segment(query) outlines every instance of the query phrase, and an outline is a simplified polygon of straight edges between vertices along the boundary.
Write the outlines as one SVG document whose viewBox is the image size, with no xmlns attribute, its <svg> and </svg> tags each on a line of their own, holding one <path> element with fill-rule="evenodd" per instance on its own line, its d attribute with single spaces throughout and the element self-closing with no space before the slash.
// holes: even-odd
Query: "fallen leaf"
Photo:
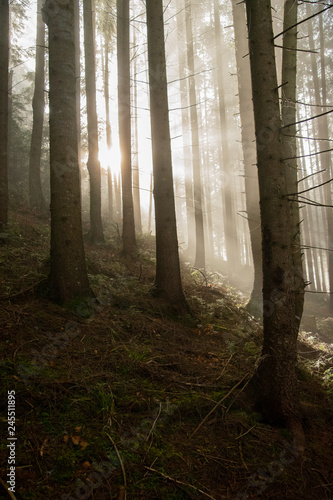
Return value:
<svg viewBox="0 0 333 500">
<path fill-rule="evenodd" d="M 81 438 L 80 436 L 71 436 L 72 443 L 75 445 L 79 445 Z"/>
<path fill-rule="evenodd" d="M 49 438 L 46 438 L 43 443 L 40 449 L 40 456 L 42 457 L 44 453 L 44 449 Z"/>
<path fill-rule="evenodd" d="M 85 450 L 88 445 L 88 443 L 82 439 L 81 438 L 79 443 L 82 450 Z"/>
</svg>

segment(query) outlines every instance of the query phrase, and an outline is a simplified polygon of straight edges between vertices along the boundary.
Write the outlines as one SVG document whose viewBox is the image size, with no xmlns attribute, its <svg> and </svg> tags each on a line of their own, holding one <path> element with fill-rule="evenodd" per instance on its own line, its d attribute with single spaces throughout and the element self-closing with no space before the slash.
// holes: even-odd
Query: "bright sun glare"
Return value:
<svg viewBox="0 0 333 500">
<path fill-rule="evenodd" d="M 118 141 L 114 141 L 114 144 L 109 149 L 107 146 L 106 141 L 102 140 L 99 144 L 99 159 L 101 166 L 106 172 L 108 168 L 111 168 L 112 173 L 117 175 L 120 173 L 121 163 L 121 155 Z"/>
</svg>

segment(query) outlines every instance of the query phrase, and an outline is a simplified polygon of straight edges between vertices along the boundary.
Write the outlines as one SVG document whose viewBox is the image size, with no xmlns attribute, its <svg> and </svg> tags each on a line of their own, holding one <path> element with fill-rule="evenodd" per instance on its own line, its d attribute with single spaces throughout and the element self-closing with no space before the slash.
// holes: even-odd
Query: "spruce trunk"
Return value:
<svg viewBox="0 0 333 500">
<path fill-rule="evenodd" d="M 30 205 L 43 213 L 47 213 L 47 208 L 43 196 L 41 182 L 41 156 L 43 133 L 44 107 L 44 90 L 45 72 L 44 68 L 45 64 L 45 25 L 42 19 L 41 11 L 44 0 L 38 0 L 37 9 L 37 26 L 36 49 L 35 82 L 34 94 L 32 106 L 33 108 L 33 123 L 30 152 L 29 173 L 29 191 Z"/>
<path fill-rule="evenodd" d="M 136 253 L 135 223 L 134 218 L 134 210 L 132 188 L 131 142 L 131 118 L 130 95 L 130 77 L 129 20 L 129 0 L 117 0 L 117 52 L 118 74 L 118 109 L 119 131 L 119 139 L 121 154 L 122 199 L 123 205 L 123 228 L 122 232 L 123 248 L 123 253 L 126 258 L 132 258 Z"/>
<path fill-rule="evenodd" d="M 163 10 L 162 0 L 146 0 L 147 14 L 149 80 L 152 146 L 154 182 L 155 219 L 156 225 L 156 268 L 155 289 L 156 295 L 160 296 L 179 313 L 184 313 L 186 306 L 185 298 L 182 290 L 179 259 L 173 182 L 168 107 L 167 82 L 164 37 Z"/>
<path fill-rule="evenodd" d="M 7 224 L 8 218 L 8 78 L 9 56 L 9 4 L 8 0 L 0 0 L 0 230 Z"/>
<path fill-rule="evenodd" d="M 80 178 L 78 159 L 78 145 L 76 107 L 76 77 L 74 23 L 74 0 L 63 0 L 55 10 L 52 0 L 46 0 L 42 11 L 44 21 L 49 27 L 49 66 L 50 90 L 49 94 L 50 110 L 50 153 L 51 197 L 51 259 L 50 284 L 54 297 L 58 302 L 67 304 L 87 299 L 91 294 L 86 270 L 82 231 L 81 211 Z"/>
<path fill-rule="evenodd" d="M 101 174 L 100 163 L 98 157 L 98 128 L 96 102 L 96 74 L 95 51 L 95 42 L 93 16 L 92 5 L 92 0 L 83 0 L 84 24 L 84 38 L 85 60 L 85 74 L 86 86 L 87 108 L 88 134 L 88 160 L 87 165 L 90 178 L 90 241 L 95 244 L 104 243 L 101 212 Z"/>
<path fill-rule="evenodd" d="M 246 0 L 252 85 L 256 134 L 258 170 L 263 247 L 263 295 L 264 313 L 263 317 L 264 337 L 263 349 L 257 368 L 250 385 L 259 410 L 267 422 L 288 426 L 292 431 L 297 442 L 301 447 L 303 437 L 300 419 L 298 384 L 296 374 L 298 321 L 295 316 L 296 297 L 294 288 L 293 257 L 294 245 L 290 230 L 293 220 L 288 199 L 288 186 L 281 155 L 281 126 L 272 23 L 270 0 Z"/>
</svg>

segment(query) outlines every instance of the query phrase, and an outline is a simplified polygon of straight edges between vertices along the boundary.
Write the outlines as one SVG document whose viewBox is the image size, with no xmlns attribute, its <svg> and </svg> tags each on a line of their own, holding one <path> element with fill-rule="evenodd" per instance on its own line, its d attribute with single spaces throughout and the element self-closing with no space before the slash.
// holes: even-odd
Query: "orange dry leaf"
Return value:
<svg viewBox="0 0 333 500">
<path fill-rule="evenodd" d="M 79 445 L 80 443 L 81 437 L 79 436 L 71 436 L 72 443 L 75 445 Z"/>
<path fill-rule="evenodd" d="M 81 447 L 82 450 L 86 450 L 85 449 L 88 445 L 88 443 L 82 439 L 80 439 L 80 443 L 79 443 Z"/>
<path fill-rule="evenodd" d="M 44 449 L 49 438 L 46 438 L 43 443 L 40 450 L 40 456 L 42 457 L 44 453 Z"/>
</svg>

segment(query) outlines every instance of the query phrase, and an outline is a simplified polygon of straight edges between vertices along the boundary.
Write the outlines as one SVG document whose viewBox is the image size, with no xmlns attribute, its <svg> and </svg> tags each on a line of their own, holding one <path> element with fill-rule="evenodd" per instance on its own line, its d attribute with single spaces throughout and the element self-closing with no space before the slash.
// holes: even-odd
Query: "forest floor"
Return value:
<svg viewBox="0 0 333 500">
<path fill-rule="evenodd" d="M 92 288 L 98 300 L 92 314 L 78 304 L 76 315 L 47 300 L 41 286 L 47 276 L 49 259 L 49 223 L 37 218 L 31 211 L 23 208 L 11 216 L 7 232 L 0 239 L 0 350 L 1 396 L 0 498 L 64 500 L 69 499 L 216 499 L 333 499 L 333 391 L 332 344 L 322 342 L 312 333 L 301 333 L 298 372 L 307 445 L 305 456 L 299 456 L 286 429 L 270 427 L 260 421 L 260 416 L 247 407 L 242 396 L 261 350 L 262 333 L 261 324 L 246 312 L 242 295 L 216 274 L 207 280 L 198 272 L 183 264 L 184 289 L 192 314 L 185 318 L 171 317 L 149 293 L 154 277 L 154 238 L 146 236 L 139 239 L 139 258 L 136 264 L 127 264 L 121 257 L 119 238 L 115 232 L 108 234 L 107 244 L 97 247 L 86 244 L 88 270 Z M 7 403 L 9 391 L 15 391 L 15 441 L 8 441 Z M 16 462 L 15 495 L 10 496 L 6 490 L 8 460 L 14 453 Z M 328 336 L 330 320 L 322 316 L 320 326 L 324 335 Z"/>
</svg>

